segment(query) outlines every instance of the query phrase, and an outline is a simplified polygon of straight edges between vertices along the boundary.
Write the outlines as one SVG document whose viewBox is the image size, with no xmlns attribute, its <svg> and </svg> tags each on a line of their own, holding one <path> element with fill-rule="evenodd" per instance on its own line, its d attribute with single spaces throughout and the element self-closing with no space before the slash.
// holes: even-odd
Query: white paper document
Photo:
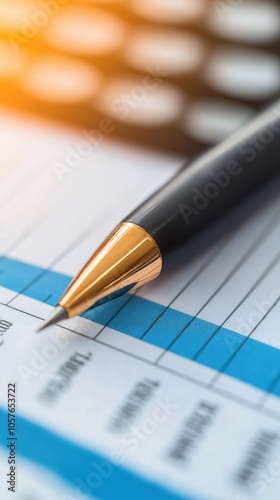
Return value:
<svg viewBox="0 0 280 500">
<path fill-rule="evenodd" d="M 38 334 L 36 330 L 50 313 L 71 279 L 118 222 L 173 175 L 181 165 L 181 159 L 131 148 L 102 138 L 96 143 L 93 130 L 82 133 L 11 115 L 3 111 L 0 116 L 0 494 L 1 500 L 83 500 L 87 499 L 116 500 L 279 500 L 280 485 L 280 200 L 275 196 L 235 230 L 191 261 L 137 291 Z"/>
</svg>

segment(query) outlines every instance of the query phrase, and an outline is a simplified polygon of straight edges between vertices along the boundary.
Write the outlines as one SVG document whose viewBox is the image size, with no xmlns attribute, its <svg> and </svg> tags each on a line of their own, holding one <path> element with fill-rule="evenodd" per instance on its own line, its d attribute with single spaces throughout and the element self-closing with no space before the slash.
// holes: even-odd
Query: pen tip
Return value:
<svg viewBox="0 0 280 500">
<path fill-rule="evenodd" d="M 67 312 L 65 308 L 61 306 L 57 306 L 52 313 L 47 319 L 43 325 L 37 330 L 37 333 L 41 332 L 43 330 L 48 327 L 57 323 L 63 320 L 68 318 L 68 316 Z"/>
</svg>

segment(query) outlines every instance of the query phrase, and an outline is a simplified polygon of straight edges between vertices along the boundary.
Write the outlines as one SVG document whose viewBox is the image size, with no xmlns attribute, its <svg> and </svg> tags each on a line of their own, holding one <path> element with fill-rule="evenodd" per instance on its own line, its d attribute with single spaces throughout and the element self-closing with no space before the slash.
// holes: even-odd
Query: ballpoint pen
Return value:
<svg viewBox="0 0 280 500">
<path fill-rule="evenodd" d="M 175 264 L 183 258 L 187 260 L 215 241 L 230 227 L 244 217 L 244 207 L 252 208 L 263 187 L 273 184 L 280 172 L 280 100 L 278 100 L 232 136 L 183 167 L 176 176 L 121 222 L 97 250 L 70 284 L 51 316 L 40 329 L 84 312 L 88 309 L 115 298 L 123 293 L 134 290 L 156 278 L 171 264 Z"/>
</svg>

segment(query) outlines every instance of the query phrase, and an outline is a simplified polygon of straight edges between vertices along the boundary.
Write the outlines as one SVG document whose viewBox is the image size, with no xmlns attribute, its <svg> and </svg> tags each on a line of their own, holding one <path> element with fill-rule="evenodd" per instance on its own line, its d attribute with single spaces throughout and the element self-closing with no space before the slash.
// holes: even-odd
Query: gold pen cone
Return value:
<svg viewBox="0 0 280 500">
<path fill-rule="evenodd" d="M 80 314 L 101 301 L 109 300 L 129 290 L 133 290 L 158 277 L 162 269 L 162 258 L 161 253 L 157 245 L 151 236 L 142 228 L 132 223 L 124 222 L 119 225 L 111 234 L 89 260 L 83 268 L 70 284 L 64 295 L 60 300 L 58 305 L 65 309 L 69 318 Z"/>
</svg>

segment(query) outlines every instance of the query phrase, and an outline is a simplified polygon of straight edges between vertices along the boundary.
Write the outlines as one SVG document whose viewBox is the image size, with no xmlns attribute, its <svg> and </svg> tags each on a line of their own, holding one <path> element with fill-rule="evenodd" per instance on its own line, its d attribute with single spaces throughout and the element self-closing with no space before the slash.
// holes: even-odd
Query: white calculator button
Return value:
<svg viewBox="0 0 280 500">
<path fill-rule="evenodd" d="M 229 101 L 220 99 L 203 99 L 205 100 L 200 100 L 190 105 L 186 114 L 184 121 L 184 131 L 196 140 L 210 144 L 216 143 L 221 141 L 234 132 L 249 119 L 253 111 L 250 107 Z"/>
<path fill-rule="evenodd" d="M 125 25 L 118 17 L 103 10 L 97 9 L 73 7 L 69 7 L 52 21 L 44 32 L 44 40 L 51 46 L 59 50 L 75 54 L 88 56 L 102 54 L 117 50 L 124 41 L 125 35 Z"/>
<path fill-rule="evenodd" d="M 0 79 L 11 78 L 17 76 L 23 68 L 26 60 L 23 50 L 19 51 L 18 53 L 14 51 L 12 47 L 8 41 L 0 41 Z"/>
<path fill-rule="evenodd" d="M 131 66 L 144 72 L 147 70 L 147 66 L 154 66 L 158 64 L 166 74 L 171 75 L 188 74 L 198 69 L 201 65 L 203 61 L 205 53 L 205 46 L 202 40 L 195 35 L 173 30 L 156 30 L 142 29 L 133 34 L 124 52 L 124 58 Z"/>
<path fill-rule="evenodd" d="M 141 78 L 129 77 L 117 78 L 108 83 L 104 88 L 96 104 L 105 115 L 109 115 L 113 119 L 124 123 L 142 127 L 150 127 L 166 125 L 174 121 L 179 118 L 184 108 L 185 98 L 176 87 L 166 83 L 158 82 L 150 76 L 146 75 L 146 77 Z"/>
<path fill-rule="evenodd" d="M 99 73 L 90 65 L 71 58 L 60 56 L 51 56 L 47 57 L 43 57 L 33 64 L 26 73 L 20 84 L 26 93 L 39 100 L 56 103 L 71 103 L 86 100 L 92 98 L 96 92 L 99 86 L 101 77 Z"/>
<path fill-rule="evenodd" d="M 83 0 L 83 2 L 88 3 L 94 5 L 98 5 L 98 6 L 102 4 L 103 5 L 104 3 L 104 6 L 109 6 L 113 4 L 122 3 L 123 3 L 127 0 Z"/>
<path fill-rule="evenodd" d="M 238 98 L 245 98 L 249 100 L 268 98 L 279 90 L 280 74 L 280 60 L 278 57 L 260 50 L 251 50 L 223 49 L 216 52 L 209 60 L 204 73 L 206 81 L 216 90 Z"/>
<path fill-rule="evenodd" d="M 215 8 L 210 9 L 208 19 L 208 26 L 211 31 L 227 39 L 234 41 L 239 41 L 251 43 L 269 43 L 280 37 L 280 6 L 275 2 L 268 0 L 264 1 L 260 0 L 244 0 L 234 7 L 225 9 L 222 3 L 219 11 L 218 2 Z"/>
<path fill-rule="evenodd" d="M 131 0 L 130 5 L 135 12 L 148 19 L 159 22 L 164 22 L 178 24 L 184 24 L 190 22 L 198 21 L 204 13 L 208 3 L 204 0 Z"/>
<path fill-rule="evenodd" d="M 0 0 L 0 29 L 7 32 L 10 36 L 14 31 L 22 36 L 27 42 L 28 29 L 34 25 L 34 21 L 36 22 L 40 9 L 29 0 L 12 0 L 6 1 Z M 36 26 L 32 28 L 36 30 Z"/>
</svg>

